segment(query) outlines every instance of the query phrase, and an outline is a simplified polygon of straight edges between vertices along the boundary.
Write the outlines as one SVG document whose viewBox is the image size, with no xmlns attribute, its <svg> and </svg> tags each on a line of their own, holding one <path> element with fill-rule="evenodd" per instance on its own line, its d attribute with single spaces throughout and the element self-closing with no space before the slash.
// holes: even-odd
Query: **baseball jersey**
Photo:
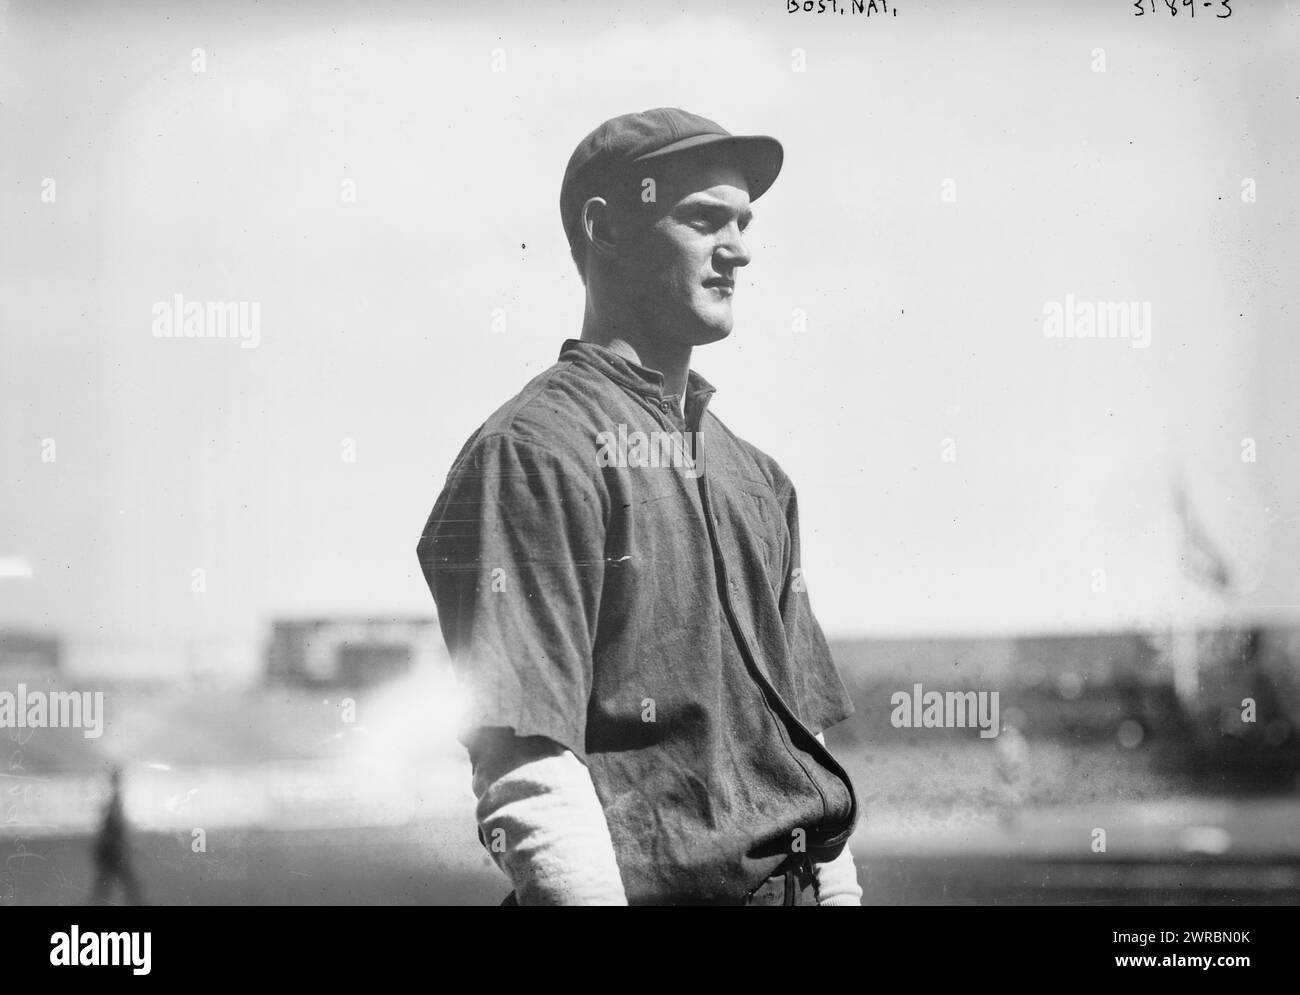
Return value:
<svg viewBox="0 0 1300 995">
<path fill-rule="evenodd" d="M 460 736 L 468 746 L 477 728 L 512 728 L 518 736 L 544 736 L 571 750 L 586 764 L 603 806 L 629 902 L 734 902 L 776 872 L 789 854 L 805 851 L 824 861 L 843 849 L 857 820 L 858 806 L 849 777 L 815 736 L 854 710 L 811 607 L 801 566 L 795 489 L 775 460 L 733 434 L 708 408 L 716 389 L 692 370 L 683 411 L 663 394 L 663 376 L 595 343 L 567 340 L 557 363 L 539 375 L 472 434 L 456 458 L 418 544 L 418 555 L 467 704 Z"/>
</svg>

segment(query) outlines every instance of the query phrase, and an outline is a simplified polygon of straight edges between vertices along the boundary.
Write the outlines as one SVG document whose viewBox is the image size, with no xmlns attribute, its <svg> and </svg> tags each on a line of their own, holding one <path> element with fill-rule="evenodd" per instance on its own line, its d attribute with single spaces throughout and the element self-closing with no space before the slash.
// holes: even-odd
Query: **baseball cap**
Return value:
<svg viewBox="0 0 1300 995">
<path fill-rule="evenodd" d="M 750 201 L 755 200 L 773 184 L 783 164 L 783 147 L 774 137 L 753 135 L 737 136 L 728 132 L 715 122 L 682 109 L 665 107 L 619 116 L 604 122 L 579 143 L 569 160 L 561 187 L 560 208 L 566 237 L 571 237 L 580 218 L 582 205 L 591 197 L 601 195 L 603 185 L 613 177 L 625 173 L 634 164 L 652 161 L 685 152 L 707 148 L 726 149 L 747 180 Z"/>
</svg>

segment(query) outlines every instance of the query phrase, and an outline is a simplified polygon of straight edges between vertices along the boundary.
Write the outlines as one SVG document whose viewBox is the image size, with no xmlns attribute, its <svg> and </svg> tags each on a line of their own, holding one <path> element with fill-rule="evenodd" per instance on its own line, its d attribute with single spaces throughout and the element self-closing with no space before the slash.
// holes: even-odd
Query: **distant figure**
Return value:
<svg viewBox="0 0 1300 995">
<path fill-rule="evenodd" d="M 115 766 L 110 773 L 111 795 L 105 808 L 94 850 L 94 857 L 96 877 L 91 901 L 92 905 L 107 904 L 112 883 L 115 878 L 121 882 L 127 904 L 144 905 L 138 880 L 131 866 L 128 828 L 121 796 L 121 769 Z"/>
</svg>

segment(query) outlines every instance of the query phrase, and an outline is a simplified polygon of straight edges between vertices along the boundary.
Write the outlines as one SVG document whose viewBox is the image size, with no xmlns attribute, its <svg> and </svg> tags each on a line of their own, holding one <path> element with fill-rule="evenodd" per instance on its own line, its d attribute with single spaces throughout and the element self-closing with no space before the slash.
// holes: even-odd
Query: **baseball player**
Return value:
<svg viewBox="0 0 1300 995">
<path fill-rule="evenodd" d="M 733 136 L 714 122 L 676 108 L 660 108 L 607 120 L 578 145 L 565 170 L 560 197 L 561 219 L 586 293 L 581 336 L 564 342 L 558 360 L 494 413 L 463 445 L 427 522 L 417 551 L 468 706 L 460 736 L 471 758 L 479 837 L 514 886 L 505 904 L 660 904 L 859 905 L 862 894 L 848 845 L 859 811 L 851 781 L 826 747 L 821 733 L 853 712 L 814 614 L 800 566 L 800 532 L 795 488 L 775 460 L 731 432 L 711 409 L 715 388 L 691 367 L 693 350 L 730 334 L 740 271 L 751 259 L 744 237 L 753 203 L 774 183 L 783 162 L 783 147 L 770 136 Z"/>
</svg>

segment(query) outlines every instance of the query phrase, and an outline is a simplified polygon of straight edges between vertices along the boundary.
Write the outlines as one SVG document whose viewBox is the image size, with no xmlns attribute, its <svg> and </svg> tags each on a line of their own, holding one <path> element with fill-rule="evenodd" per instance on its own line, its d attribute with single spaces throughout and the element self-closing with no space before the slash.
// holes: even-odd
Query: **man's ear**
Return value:
<svg viewBox="0 0 1300 995">
<path fill-rule="evenodd" d="M 582 208 L 581 223 L 590 248 L 599 255 L 608 258 L 616 258 L 620 252 L 609 205 L 602 197 L 592 197 L 585 202 Z"/>
</svg>

